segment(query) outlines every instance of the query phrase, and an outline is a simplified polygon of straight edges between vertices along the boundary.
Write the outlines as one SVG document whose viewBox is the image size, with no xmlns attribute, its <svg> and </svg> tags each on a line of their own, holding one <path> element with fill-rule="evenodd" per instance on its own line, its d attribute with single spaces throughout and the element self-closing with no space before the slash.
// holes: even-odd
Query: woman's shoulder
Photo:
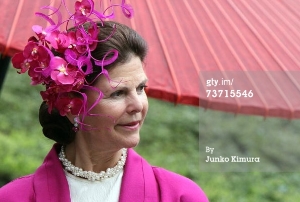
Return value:
<svg viewBox="0 0 300 202">
<path fill-rule="evenodd" d="M 152 166 L 153 171 L 160 188 L 161 192 L 165 192 L 166 194 L 171 192 L 174 193 L 181 198 L 181 201 L 205 202 L 209 202 L 208 201 L 207 197 L 202 189 L 194 182 L 191 179 L 170 171 L 163 168 Z"/>
<path fill-rule="evenodd" d="M 19 201 L 20 201 L 20 198 L 22 198 L 22 201 L 33 201 L 33 187 L 32 182 L 33 174 L 25 176 L 16 179 L 12 181 L 0 188 L 0 201 L 10 202 Z"/>
</svg>

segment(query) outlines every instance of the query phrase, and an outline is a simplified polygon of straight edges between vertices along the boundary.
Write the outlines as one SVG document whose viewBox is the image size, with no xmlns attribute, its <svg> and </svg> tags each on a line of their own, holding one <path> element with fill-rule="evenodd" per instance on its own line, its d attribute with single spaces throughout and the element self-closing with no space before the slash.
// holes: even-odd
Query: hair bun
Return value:
<svg viewBox="0 0 300 202">
<path fill-rule="evenodd" d="M 39 120 L 41 125 L 43 129 L 42 129 L 44 136 L 55 141 L 56 142 L 62 144 L 68 144 L 70 143 L 74 140 L 76 132 L 72 130 L 73 126 L 73 125 L 66 116 L 61 116 L 57 110 L 52 110 L 51 115 L 48 111 L 48 105 L 44 102 L 43 102 L 40 107 L 39 114 Z"/>
</svg>

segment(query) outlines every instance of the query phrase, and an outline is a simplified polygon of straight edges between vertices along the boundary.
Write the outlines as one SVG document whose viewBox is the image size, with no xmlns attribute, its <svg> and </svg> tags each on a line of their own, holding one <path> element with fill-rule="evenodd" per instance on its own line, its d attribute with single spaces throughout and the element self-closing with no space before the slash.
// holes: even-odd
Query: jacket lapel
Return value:
<svg viewBox="0 0 300 202">
<path fill-rule="evenodd" d="M 124 202 L 133 201 L 139 202 L 143 201 L 145 202 L 149 201 L 154 202 L 159 201 L 159 193 L 158 188 L 154 174 L 151 166 L 141 157 L 132 149 L 128 149 L 128 155 L 124 169 L 124 174 L 122 180 L 121 190 L 120 195 L 120 202 Z"/>
<path fill-rule="evenodd" d="M 35 173 L 33 181 L 33 185 L 35 192 L 37 202 L 70 202 L 70 194 L 68 186 L 68 183 L 63 170 L 57 154 L 60 149 L 60 145 L 55 144 L 46 157 L 43 163 L 37 170 Z"/>
</svg>

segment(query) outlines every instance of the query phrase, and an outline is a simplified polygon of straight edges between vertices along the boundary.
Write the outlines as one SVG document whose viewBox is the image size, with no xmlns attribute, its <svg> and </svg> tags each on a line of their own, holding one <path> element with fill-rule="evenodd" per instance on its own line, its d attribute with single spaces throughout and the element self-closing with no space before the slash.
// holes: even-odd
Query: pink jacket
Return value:
<svg viewBox="0 0 300 202">
<path fill-rule="evenodd" d="M 160 201 L 165 202 L 208 202 L 207 197 L 197 184 L 187 178 L 158 167 L 153 167 L 149 164 L 133 150 L 129 149 L 123 176 L 119 202 L 156 202 Z M 0 202 L 56 202 L 71 202 L 69 189 L 67 180 L 57 155 L 61 147 L 57 144 L 54 146 L 46 157 L 42 165 L 37 169 L 35 173 L 30 175 L 19 178 L 7 184 L 0 189 Z"/>
</svg>

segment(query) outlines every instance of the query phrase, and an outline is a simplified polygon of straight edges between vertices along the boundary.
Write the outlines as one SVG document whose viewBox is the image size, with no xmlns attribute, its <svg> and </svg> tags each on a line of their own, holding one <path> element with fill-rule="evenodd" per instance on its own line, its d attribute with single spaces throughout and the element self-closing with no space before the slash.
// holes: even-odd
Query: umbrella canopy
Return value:
<svg viewBox="0 0 300 202">
<path fill-rule="evenodd" d="M 115 20 L 128 25 L 139 32 L 149 42 L 149 52 L 145 67 L 149 80 L 148 96 L 178 103 L 195 105 L 201 107 L 239 113 L 290 118 L 300 118 L 300 86 L 299 82 L 300 54 L 300 36 L 298 31 L 300 27 L 300 0 L 251 0 L 247 1 L 237 0 L 166 0 L 162 1 L 154 0 L 149 1 L 127 0 L 126 2 L 132 5 L 135 11 L 135 16 L 130 20 L 125 19 L 122 15 L 117 13 Z M 31 25 L 38 24 L 46 26 L 45 21 L 35 16 L 34 12 L 44 5 L 60 5 L 60 0 L 45 0 L 41 1 L 19 0 L 14 1 L 2 0 L 0 4 L 2 11 L 0 15 L 1 30 L 0 35 L 0 52 L 10 56 L 24 47 L 27 37 L 33 35 Z M 66 1 L 68 8 L 73 8 L 74 1 Z M 95 0 L 96 6 L 99 1 Z"/>
</svg>

